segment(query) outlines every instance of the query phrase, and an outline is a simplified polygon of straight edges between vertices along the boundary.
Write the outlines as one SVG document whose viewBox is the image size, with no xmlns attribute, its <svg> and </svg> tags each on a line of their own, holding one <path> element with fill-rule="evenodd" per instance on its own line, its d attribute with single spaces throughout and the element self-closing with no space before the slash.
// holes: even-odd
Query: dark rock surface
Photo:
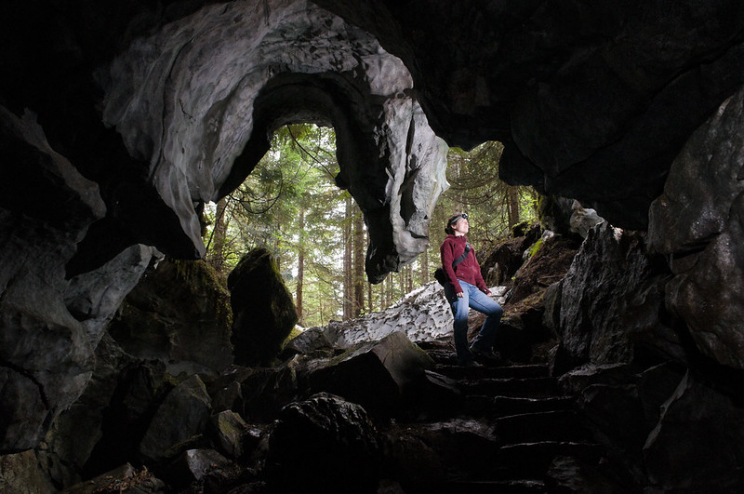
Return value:
<svg viewBox="0 0 744 494">
<path fill-rule="evenodd" d="M 219 373 L 232 363 L 232 347 L 230 343 L 232 316 L 228 291 L 216 277 L 214 270 L 204 261 L 182 261 L 166 258 L 146 273 L 134 289 L 128 294 L 108 328 L 108 332 L 129 355 L 144 359 L 159 359 L 167 363 L 176 362 L 193 362 Z"/>
<path fill-rule="evenodd" d="M 684 490 L 709 474 L 710 490 L 730 490 L 738 481 L 701 456 L 690 469 L 689 451 L 715 451 L 721 434 L 711 420 L 738 430 L 742 362 L 741 119 L 744 54 L 744 6 L 739 0 L 658 2 L 442 1 L 263 1 L 69 2 L 10 0 L 0 8 L 0 301 L 0 448 L 3 463 L 39 469 L 63 485 L 81 472 L 111 470 L 84 460 L 99 433 L 111 458 L 134 451 L 162 400 L 179 383 L 162 362 L 139 361 L 114 348 L 104 330 L 127 293 L 134 287 L 157 250 L 173 258 L 197 259 L 203 252 L 195 210 L 238 185 L 268 148 L 268 134 L 285 123 L 302 121 L 333 125 L 338 137 L 341 187 L 348 188 L 364 212 L 371 239 L 366 266 L 369 279 L 377 283 L 427 247 L 430 209 L 443 188 L 444 142 L 468 148 L 490 138 L 506 144 L 499 172 L 511 184 L 530 184 L 545 192 L 595 209 L 608 223 L 588 231 L 585 245 L 564 282 L 545 291 L 547 325 L 533 317 L 519 318 L 523 326 L 555 327 L 557 346 L 551 372 L 572 371 L 576 365 L 627 365 L 633 377 L 667 361 L 691 369 L 688 384 L 661 414 L 651 410 L 664 393 L 645 381 L 672 379 L 651 371 L 640 382 L 586 383 L 596 406 L 589 406 L 602 437 L 623 425 L 602 418 L 618 399 L 631 414 L 648 420 L 627 439 L 612 439 L 629 452 L 646 443 L 644 454 L 609 463 L 625 474 L 612 475 L 587 459 L 606 443 L 558 445 L 556 441 L 508 445 L 492 457 L 517 473 L 527 457 L 558 486 L 595 485 L 598 477 L 613 479 L 600 485 Z M 219 405 L 248 402 L 266 415 L 297 391 L 292 376 L 303 357 L 296 357 L 279 368 L 223 384 Z M 742 455 L 735 440 L 725 448 L 727 472 L 740 472 Z M 694 444 L 665 459 L 669 443 L 689 430 Z M 88 419 L 91 425 L 75 442 L 60 440 Z M 113 432 L 114 418 L 132 427 L 130 437 Z M 652 442 L 641 437 L 654 419 L 661 424 Z M 198 434 L 175 450 L 203 449 Z M 127 369 L 116 378 L 111 361 L 98 361 L 105 353 Z M 500 383 L 491 377 L 468 389 L 483 390 Z M 278 382 L 281 397 L 259 406 Z M 584 478 L 572 485 L 568 471 Z M 461 431 L 460 423 L 439 429 Z M 473 441 L 492 444 L 488 435 Z M 626 232 L 616 240 L 613 227 Z"/>
<path fill-rule="evenodd" d="M 195 374 L 171 390 L 167 395 L 156 411 L 142 440 L 140 447 L 140 452 L 145 458 L 158 462 L 175 457 L 181 448 L 185 449 L 183 445 L 193 440 L 204 431 L 211 415 L 211 399 L 208 394 L 204 382 Z M 178 420 L 172 419 L 178 416 Z"/>
<path fill-rule="evenodd" d="M 3 198 L 11 203 L 0 205 L 0 290 L 0 437 L 0 450 L 10 452 L 36 447 L 55 417 L 79 397 L 88 383 L 94 366 L 93 354 L 106 325 L 126 294 L 136 283 L 149 262 L 153 249 L 138 245 L 119 252 L 109 263 L 93 271 L 67 279 L 65 266 L 75 253 L 75 247 L 91 224 L 102 217 L 106 209 L 98 194 L 98 185 L 82 176 L 68 160 L 51 149 L 42 129 L 29 112 L 21 120 L 3 108 L 0 112 L 0 136 L 4 157 L 0 163 L 8 179 L 3 179 Z M 45 191 L 37 196 L 35 185 Z M 23 204 L 34 205 L 26 210 Z"/>
<path fill-rule="evenodd" d="M 234 348 L 234 359 L 237 364 L 246 365 L 266 365 L 280 353 L 282 343 L 290 333 L 298 319 L 292 297 L 285 286 L 270 252 L 263 248 L 257 248 L 243 256 L 228 278 L 228 288 L 230 292 L 230 302 L 233 314 L 232 337 Z"/>
<path fill-rule="evenodd" d="M 353 492 L 376 492 L 381 460 L 381 439 L 373 421 L 361 406 L 326 393 L 313 396 L 304 401 L 290 404 L 281 411 L 271 433 L 269 455 L 267 459 L 270 475 L 279 488 L 288 492 L 302 491 Z"/>
<path fill-rule="evenodd" d="M 663 259 L 647 254 L 645 235 L 637 232 L 625 232 L 603 223 L 591 231 L 558 289 L 559 305 L 553 307 L 553 325 L 560 341 L 556 363 L 562 373 L 584 363 L 608 363 L 631 362 L 638 352 L 650 352 L 684 360 L 685 354 L 677 334 L 668 324 L 664 315 L 664 286 L 671 276 Z"/>
<path fill-rule="evenodd" d="M 644 228 L 648 221 L 646 212 L 652 200 L 660 193 L 670 164 L 692 132 L 744 83 L 743 6 L 734 0 L 713 4 L 696 0 L 677 2 L 672 9 L 659 2 L 597 2 L 503 1 L 484 6 L 476 1 L 452 3 L 427 0 L 408 2 L 379 2 L 369 5 L 362 1 L 316 0 L 320 4 L 375 35 L 386 50 L 401 58 L 410 71 L 432 128 L 450 144 L 467 148 L 490 138 L 504 142 L 506 147 L 500 167 L 501 176 L 511 183 L 530 183 L 549 193 L 577 199 L 617 226 L 632 229 Z"/>
<path fill-rule="evenodd" d="M 741 330 L 744 319 L 744 257 L 741 247 L 744 243 L 744 165 L 742 159 L 744 140 L 740 131 L 744 118 L 744 91 L 740 91 L 722 105 L 711 119 L 695 133 L 673 164 L 664 192 L 653 204 L 650 213 L 649 240 L 650 248 L 668 256 L 673 276 L 666 288 L 666 305 L 684 320 L 700 351 L 718 362 L 737 369 L 744 369 L 744 336 Z"/>
<path fill-rule="evenodd" d="M 340 355 L 325 362 L 321 361 L 305 377 L 309 389 L 317 392 L 324 391 L 339 395 L 362 405 L 370 412 L 393 416 L 406 402 L 411 402 L 417 398 L 419 388 L 425 385 L 425 370 L 434 366 L 430 357 L 408 339 L 403 332 L 395 332 L 376 342 L 356 345 Z"/>
</svg>

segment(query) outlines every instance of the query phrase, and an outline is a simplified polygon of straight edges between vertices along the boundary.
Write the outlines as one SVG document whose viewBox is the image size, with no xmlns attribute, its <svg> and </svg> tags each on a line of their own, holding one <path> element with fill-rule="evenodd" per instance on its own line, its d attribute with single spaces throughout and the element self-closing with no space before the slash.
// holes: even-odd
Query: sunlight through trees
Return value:
<svg viewBox="0 0 744 494">
<path fill-rule="evenodd" d="M 433 280 L 432 273 L 439 263 L 438 247 L 445 237 L 443 229 L 446 218 L 456 211 L 468 211 L 472 218 L 469 238 L 479 251 L 487 250 L 496 239 L 508 236 L 511 226 L 522 221 L 534 220 L 536 195 L 530 188 L 508 186 L 498 179 L 498 163 L 503 147 L 498 142 L 488 142 L 467 153 L 454 147 L 450 150 L 447 176 L 451 186 L 440 198 L 433 215 L 430 232 L 431 247 L 413 262 L 377 285 L 369 285 L 364 274 L 364 261 L 368 240 L 362 214 L 347 191 L 340 190 L 333 180 L 340 169 L 335 154 L 335 136 L 333 129 L 308 124 L 287 126 L 275 132 L 270 150 L 239 188 L 215 204 L 209 204 L 204 213 L 207 259 L 224 278 L 244 254 L 255 247 L 264 246 L 272 252 L 288 287 L 293 294 L 301 325 L 307 327 L 325 325 L 331 320 L 343 320 L 384 309 L 418 286 Z"/>
</svg>

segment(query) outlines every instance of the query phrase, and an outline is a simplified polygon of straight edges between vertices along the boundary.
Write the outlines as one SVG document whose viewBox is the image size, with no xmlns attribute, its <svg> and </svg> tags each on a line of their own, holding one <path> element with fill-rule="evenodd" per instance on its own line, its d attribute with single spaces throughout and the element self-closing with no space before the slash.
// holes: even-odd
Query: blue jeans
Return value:
<svg viewBox="0 0 744 494">
<path fill-rule="evenodd" d="M 444 287 L 446 297 L 450 304 L 454 318 L 454 337 L 457 359 L 460 364 L 473 360 L 468 343 L 468 312 L 471 307 L 487 316 L 473 344 L 476 349 L 487 350 L 492 349 L 503 312 L 502 307 L 489 296 L 484 293 L 477 287 L 463 281 L 458 280 L 463 292 L 463 297 L 457 297 L 451 284 L 447 282 Z"/>
</svg>

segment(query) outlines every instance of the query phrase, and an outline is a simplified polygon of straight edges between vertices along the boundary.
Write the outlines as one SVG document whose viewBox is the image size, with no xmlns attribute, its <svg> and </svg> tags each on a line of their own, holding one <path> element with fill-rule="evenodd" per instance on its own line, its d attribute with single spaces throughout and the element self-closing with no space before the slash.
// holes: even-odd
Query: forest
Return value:
<svg viewBox="0 0 744 494">
<path fill-rule="evenodd" d="M 332 320 L 347 320 L 384 309 L 415 288 L 433 280 L 432 272 L 439 266 L 439 246 L 445 237 L 444 224 L 453 213 L 464 211 L 470 214 L 469 240 L 477 252 L 486 252 L 497 242 L 510 234 L 512 225 L 536 219 L 537 193 L 530 187 L 509 186 L 499 179 L 498 164 L 504 146 L 497 142 L 487 142 L 468 152 L 451 147 L 448 154 L 447 177 L 449 188 L 440 197 L 430 222 L 430 248 L 397 273 L 392 273 L 381 283 L 373 285 L 365 278 L 364 265 L 367 241 L 363 215 L 348 192 L 337 187 L 334 180 L 339 170 L 335 152 L 335 135 L 332 128 L 303 124 L 286 126 L 274 133 L 270 150 L 239 188 L 216 203 L 209 203 L 203 213 L 203 234 L 207 252 L 206 259 L 224 279 L 244 254 L 256 247 L 265 247 L 272 253 L 287 287 L 293 295 L 300 325 L 304 327 L 321 326 Z"/>
</svg>

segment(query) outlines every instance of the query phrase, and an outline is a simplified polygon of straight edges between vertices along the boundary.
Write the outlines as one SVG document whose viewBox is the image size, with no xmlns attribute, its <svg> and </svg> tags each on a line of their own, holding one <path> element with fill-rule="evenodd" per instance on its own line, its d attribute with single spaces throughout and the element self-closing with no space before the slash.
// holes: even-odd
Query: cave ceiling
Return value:
<svg viewBox="0 0 744 494">
<path fill-rule="evenodd" d="M 244 179 L 268 148 L 271 131 L 286 123 L 304 121 L 334 126 L 339 137 L 340 186 L 348 188 L 364 212 L 372 237 L 366 265 L 370 280 L 378 281 L 427 247 L 429 213 L 446 184 L 443 173 L 446 145 L 470 148 L 489 139 L 506 144 L 499 174 L 510 184 L 534 185 L 541 192 L 579 199 L 620 228 L 646 229 L 650 202 L 661 193 L 670 164 L 693 131 L 744 82 L 744 4 L 736 1 L 572 1 L 442 1 L 268 0 L 262 1 L 58 2 L 12 1 L 3 3 L 1 104 L 19 116 L 27 109 L 35 113 L 51 147 L 98 185 L 108 212 L 90 228 L 67 267 L 69 276 L 101 265 L 128 246 L 145 243 L 175 257 L 196 258 L 204 254 L 195 207 L 228 193 Z"/>
</svg>

